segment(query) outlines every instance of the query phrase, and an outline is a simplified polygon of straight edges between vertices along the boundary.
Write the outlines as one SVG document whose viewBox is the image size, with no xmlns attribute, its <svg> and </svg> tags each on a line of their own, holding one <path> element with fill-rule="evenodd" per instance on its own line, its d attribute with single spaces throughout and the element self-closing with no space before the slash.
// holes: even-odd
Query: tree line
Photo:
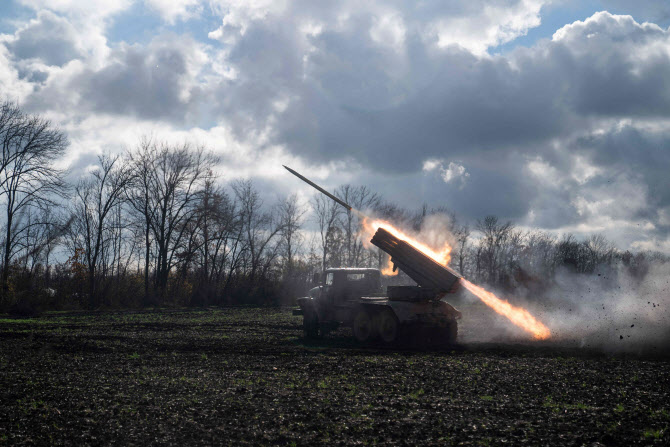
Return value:
<svg viewBox="0 0 670 447">
<path fill-rule="evenodd" d="M 45 119 L 23 112 L 16 103 L 5 101 L 0 109 L 0 202 L 3 226 L 2 239 L 0 310 L 134 307 L 167 305 L 288 304 L 317 283 L 314 275 L 331 266 L 380 267 L 388 261 L 379 249 L 367 247 L 359 236 L 360 217 L 317 193 L 306 206 L 293 195 L 267 202 L 250 179 L 223 183 L 213 174 L 219 159 L 204 147 L 188 144 L 170 144 L 146 137 L 122 155 L 102 154 L 74 184 L 66 181 L 67 171 L 57 168 L 68 146 L 67 136 Z M 641 278 L 652 262 L 667 262 L 661 254 L 620 252 L 600 234 L 579 242 L 572 234 L 559 238 L 543 232 L 524 232 L 490 215 L 472 226 L 462 225 L 446 208 L 406 210 L 388 202 L 365 186 L 342 185 L 334 193 L 356 209 L 366 210 L 417 232 L 431 215 L 445 215 L 452 246 L 452 267 L 474 281 L 502 287 L 547 287 L 558 268 L 586 274 L 620 262 Z"/>
</svg>

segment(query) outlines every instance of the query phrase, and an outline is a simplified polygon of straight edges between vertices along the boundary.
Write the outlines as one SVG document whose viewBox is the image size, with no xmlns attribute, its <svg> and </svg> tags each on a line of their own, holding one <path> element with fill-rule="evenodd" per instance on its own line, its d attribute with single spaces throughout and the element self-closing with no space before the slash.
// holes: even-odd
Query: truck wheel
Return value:
<svg viewBox="0 0 670 447">
<path fill-rule="evenodd" d="M 318 317 L 315 311 L 308 307 L 304 309 L 303 318 L 303 327 L 304 337 L 308 339 L 313 339 L 318 338 L 319 332 L 319 328 Z"/>
<path fill-rule="evenodd" d="M 378 316 L 378 331 L 381 339 L 386 343 L 390 344 L 395 342 L 397 338 L 399 329 L 399 322 L 394 312 L 390 309 L 383 309 Z"/>
<path fill-rule="evenodd" d="M 354 318 L 353 325 L 353 332 L 355 337 L 358 341 L 362 343 L 367 341 L 371 338 L 372 334 L 372 321 L 370 316 L 368 312 L 364 309 L 359 309 Z"/>
</svg>

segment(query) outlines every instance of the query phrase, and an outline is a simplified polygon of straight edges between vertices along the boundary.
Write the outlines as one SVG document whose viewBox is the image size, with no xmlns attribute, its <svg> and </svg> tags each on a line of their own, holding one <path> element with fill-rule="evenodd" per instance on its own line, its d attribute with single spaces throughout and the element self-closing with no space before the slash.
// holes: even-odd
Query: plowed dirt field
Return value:
<svg viewBox="0 0 670 447">
<path fill-rule="evenodd" d="M 292 316 L 289 309 L 227 308 L 222 309 L 50 314 L 35 319 L 0 319 L 0 444 L 113 445 L 145 444 L 204 445 L 640 445 L 670 444 L 670 359 L 661 355 L 613 354 L 549 344 L 485 343 L 474 340 L 477 328 L 463 324 L 461 345 L 444 348 L 389 348 L 377 345 L 358 346 L 346 327 L 315 343 L 302 340 L 301 318 Z"/>
</svg>

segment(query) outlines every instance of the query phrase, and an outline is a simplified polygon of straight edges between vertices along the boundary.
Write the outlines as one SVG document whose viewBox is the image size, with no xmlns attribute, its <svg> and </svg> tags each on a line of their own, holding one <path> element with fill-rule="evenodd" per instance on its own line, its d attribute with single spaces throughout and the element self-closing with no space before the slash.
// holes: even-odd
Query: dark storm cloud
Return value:
<svg viewBox="0 0 670 447">
<path fill-rule="evenodd" d="M 537 191 L 533 186 L 533 182 L 526 176 L 508 175 L 515 170 L 517 166 L 510 166 L 515 162 L 511 161 L 500 165 L 496 168 L 488 167 L 481 168 L 477 166 L 470 167 L 468 171 L 470 176 L 466 185 L 461 190 L 451 186 L 451 197 L 446 204 L 460 215 L 470 218 L 480 218 L 488 214 L 493 214 L 505 219 L 511 219 L 517 221 L 523 218 L 527 213 L 532 201 L 537 196 Z"/>
<path fill-rule="evenodd" d="M 83 103 L 90 110 L 122 115 L 128 114 L 147 119 L 163 119 L 179 121 L 183 120 L 189 109 L 189 103 L 181 94 L 190 87 L 184 83 L 189 80 L 188 69 L 189 52 L 195 51 L 191 39 L 174 36 L 161 36 L 147 46 L 131 45 L 123 45 L 112 53 L 104 67 L 97 69 L 86 69 L 70 82 L 73 90 L 79 92 Z"/>
<path fill-rule="evenodd" d="M 542 192 L 520 163 L 523 159 L 522 155 L 510 153 L 508 157 L 498 157 L 490 162 L 476 162 L 468 165 L 466 178 L 455 178 L 449 182 L 445 182 L 439 172 L 435 171 L 401 174 L 389 172 L 384 173 L 366 172 L 352 183 L 366 185 L 372 190 L 382 195 L 384 199 L 409 210 L 420 211 L 423 204 L 433 207 L 443 207 L 455 213 L 462 223 L 482 218 L 489 214 L 494 214 L 505 220 L 509 219 L 518 222 L 524 218 L 533 204 L 541 196 Z M 565 222 L 566 216 L 561 216 L 560 222 Z"/>
<path fill-rule="evenodd" d="M 658 132 L 644 131 L 628 125 L 607 133 L 580 138 L 574 143 L 574 150 L 583 152 L 597 165 L 606 168 L 611 175 L 616 175 L 621 172 L 628 172 L 643 182 L 648 189 L 648 204 L 652 210 L 670 206 L 670 132 L 666 131 Z"/>
<path fill-rule="evenodd" d="M 613 17 L 605 13 L 595 16 L 585 23 L 571 26 L 556 41 L 546 41 L 531 49 L 521 49 L 508 56 L 480 58 L 456 46 L 439 52 L 428 47 L 418 34 L 408 33 L 403 55 L 382 47 L 370 37 L 370 20 L 366 16 L 353 18 L 344 30 L 326 31 L 308 39 L 312 49 L 304 59 L 297 39 L 262 22 L 254 23 L 233 49 L 229 60 L 239 71 L 238 79 L 223 88 L 228 115 L 247 124 L 239 128 L 245 133 L 254 122 L 263 128 L 272 117 L 274 142 L 288 145 L 292 151 L 319 162 L 350 156 L 383 170 L 416 171 L 427 157 L 456 157 L 509 149 L 534 153 L 549 139 L 589 129 L 594 118 L 662 116 L 670 112 L 670 61 L 664 52 L 645 51 L 645 47 L 668 38 L 668 33 L 652 26 L 640 26 L 630 19 Z M 279 113 L 271 105 L 283 94 L 290 99 L 288 107 Z"/>
<path fill-rule="evenodd" d="M 253 22 L 231 48 L 229 62 L 238 70 L 237 78 L 222 85 L 218 97 L 225 98 L 225 116 L 239 124 L 238 135 L 242 137 L 252 129 L 269 131 L 269 144 L 283 144 L 292 152 L 318 163 L 349 158 L 372 172 L 385 176 L 418 173 L 426 159 L 459 160 L 471 174 L 462 190 L 437 178 L 421 197 L 428 202 L 447 204 L 470 219 L 491 213 L 518 220 L 532 212 L 533 222 L 548 229 L 579 224 L 599 200 L 607 199 L 607 176 L 610 172 L 599 172 L 583 182 L 572 177 L 576 155 L 598 168 L 618 170 L 617 189 L 648 192 L 657 196 L 634 210 L 623 206 L 610 217 L 630 220 L 654 213 L 652 208 L 666 203 L 661 167 L 669 164 L 635 163 L 631 158 L 648 156 L 629 146 L 638 142 L 618 134 L 613 119 L 665 119 L 670 113 L 670 58 L 666 49 L 670 34 L 654 25 L 641 25 L 630 18 L 601 13 L 563 28 L 551 39 L 504 55 L 480 57 L 457 45 L 438 50 L 419 28 L 407 25 L 400 50 L 375 40 L 371 34 L 374 18 L 362 13 L 351 15 L 343 25 L 300 39 L 292 26 L 279 26 L 272 20 Z M 557 172 L 554 184 L 528 174 L 527 164 L 537 158 Z M 592 139 L 619 139 L 620 152 L 605 152 L 610 142 L 600 143 Z M 661 142 L 649 140 L 647 152 L 657 150 Z M 393 184 L 389 187 L 399 197 L 409 196 Z M 273 107 L 280 98 L 288 98 L 284 108 Z M 581 200 L 591 204 L 580 210 L 576 204 Z M 639 138 L 648 138 L 647 131 L 637 130 Z"/>
<path fill-rule="evenodd" d="M 514 145 L 524 145 L 561 133 L 573 122 L 551 92 L 556 90 L 536 70 L 533 76 L 519 77 L 505 59 L 479 60 L 463 49 L 453 48 L 438 55 L 414 54 L 406 76 L 399 80 L 392 79 L 384 70 L 394 60 L 374 62 L 374 52 L 360 43 L 357 51 L 353 51 L 346 45 L 335 45 L 329 35 L 320 40 L 324 53 L 314 57 L 313 77 L 305 84 L 299 98 L 283 114 L 276 129 L 278 139 L 303 155 L 321 161 L 348 155 L 382 169 L 405 171 L 418 169 L 425 158 L 437 156 L 460 156 L 469 152 L 497 150 Z M 424 81 L 406 88 L 406 81 L 415 77 Z M 362 35 L 359 40 L 352 38 L 343 40 L 361 42 Z M 359 60 L 361 69 L 353 69 Z M 339 65 L 332 61 L 348 61 Z"/>
<path fill-rule="evenodd" d="M 550 58 L 561 63 L 562 69 L 557 75 L 562 75 L 563 81 L 569 83 L 569 106 L 581 115 L 618 116 L 653 116 L 670 114 L 670 58 L 668 52 L 662 50 L 670 37 L 670 33 L 654 25 L 639 25 L 631 17 L 614 17 L 606 13 L 600 13 L 585 22 L 569 25 L 559 33 L 560 38 L 550 44 Z M 557 69 L 559 64 L 553 64 Z"/>
<path fill-rule="evenodd" d="M 36 58 L 48 65 L 61 66 L 74 59 L 81 57 L 82 55 L 76 44 L 77 34 L 75 28 L 65 19 L 47 11 L 39 12 L 36 20 L 31 21 L 28 25 L 17 32 L 14 40 L 7 43 L 7 47 L 17 59 L 27 59 Z"/>
<path fill-rule="evenodd" d="M 48 78 L 48 73 L 40 70 L 26 69 L 19 69 L 18 72 L 19 79 L 22 79 L 32 83 L 39 84 L 43 84 Z"/>
<path fill-rule="evenodd" d="M 297 89 L 301 73 L 301 61 L 302 55 L 293 30 L 279 24 L 270 23 L 264 26 L 254 26 L 246 31 L 244 37 L 231 50 L 226 61 L 234 66 L 242 75 L 233 82 L 225 81 L 212 92 L 213 106 L 237 131 L 243 140 L 250 130 L 264 129 L 274 112 L 274 101 L 280 99 L 283 92 L 292 92 Z"/>
</svg>

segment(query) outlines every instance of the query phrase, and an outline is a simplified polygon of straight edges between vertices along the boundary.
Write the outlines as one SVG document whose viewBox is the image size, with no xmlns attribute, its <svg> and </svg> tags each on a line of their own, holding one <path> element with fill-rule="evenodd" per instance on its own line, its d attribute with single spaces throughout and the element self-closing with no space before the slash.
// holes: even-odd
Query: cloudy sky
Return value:
<svg viewBox="0 0 670 447">
<path fill-rule="evenodd" d="M 175 142 L 190 141 L 208 146 L 223 158 L 219 171 L 225 180 L 250 176 L 267 194 L 311 193 L 280 167 L 285 163 L 331 189 L 342 183 L 364 184 L 403 206 L 446 205 L 468 222 L 492 213 L 525 227 L 580 234 L 602 232 L 622 248 L 670 250 L 670 3 L 664 0 L 552 0 L 343 1 L 219 0 L 1 0 L 0 5 L 0 96 L 18 101 L 25 110 L 44 115 L 68 133 L 71 145 L 64 163 L 76 175 L 93 162 L 97 153 L 133 147 L 144 134 Z"/>
</svg>

